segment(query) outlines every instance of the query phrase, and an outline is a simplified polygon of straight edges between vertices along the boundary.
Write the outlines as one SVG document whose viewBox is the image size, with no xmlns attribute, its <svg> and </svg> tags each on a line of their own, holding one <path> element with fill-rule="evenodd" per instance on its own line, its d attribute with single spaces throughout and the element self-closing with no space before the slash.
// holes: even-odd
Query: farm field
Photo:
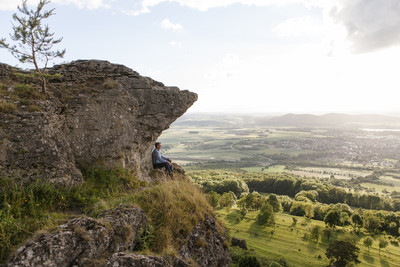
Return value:
<svg viewBox="0 0 400 267">
<path fill-rule="evenodd" d="M 306 130 L 294 127 L 274 126 L 229 127 L 213 125 L 209 126 L 205 125 L 197 126 L 195 121 L 191 123 L 195 125 L 172 125 L 170 129 L 166 130 L 158 140 L 163 143 L 163 153 L 188 170 L 215 169 L 240 169 L 248 172 L 277 173 L 287 172 L 304 177 L 328 179 L 333 177 L 340 180 L 349 181 L 353 179 L 358 179 L 362 191 L 382 194 L 395 191 L 400 191 L 400 162 L 397 150 L 393 150 L 396 144 L 400 144 L 400 136 L 385 135 L 381 133 L 374 133 L 351 130 L 344 131 L 314 128 Z M 375 171 L 382 172 L 377 179 L 373 181 L 367 178 Z"/>
<path fill-rule="evenodd" d="M 369 251 L 362 243 L 363 236 L 360 237 L 350 234 L 351 228 L 349 227 L 344 228 L 338 227 L 330 239 L 322 238 L 317 242 L 313 240 L 304 239 L 304 235 L 309 233 L 310 229 L 315 225 L 326 227 L 322 221 L 312 220 L 305 226 L 305 218 L 282 213 L 276 214 L 275 224 L 275 228 L 260 226 L 256 223 L 256 218 L 258 211 L 248 212 L 245 218 L 239 222 L 235 219 L 240 215 L 238 209 L 231 209 L 229 213 L 225 208 L 216 210 L 217 217 L 223 221 L 229 230 L 230 236 L 246 240 L 249 249 L 254 249 L 258 255 L 278 260 L 283 256 L 291 266 L 327 266 L 329 262 L 325 255 L 325 251 L 329 243 L 337 239 L 356 239 L 356 246 L 360 248 L 359 259 L 361 262 L 358 266 L 382 266 L 386 267 L 393 266 L 400 266 L 399 260 L 400 248 L 391 244 L 386 249 L 382 249 L 379 256 L 378 242 L 375 240 Z M 296 217 L 298 221 L 295 227 L 290 227 L 293 221 L 291 217 Z M 275 231 L 271 238 L 271 230 Z"/>
</svg>

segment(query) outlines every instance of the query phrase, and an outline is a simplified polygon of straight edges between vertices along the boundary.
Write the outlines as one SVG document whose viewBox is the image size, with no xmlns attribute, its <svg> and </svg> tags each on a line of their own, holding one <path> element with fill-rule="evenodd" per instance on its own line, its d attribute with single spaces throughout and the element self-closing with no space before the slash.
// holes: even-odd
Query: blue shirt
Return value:
<svg viewBox="0 0 400 267">
<path fill-rule="evenodd" d="M 168 159 L 160 154 L 159 150 L 155 148 L 152 153 L 152 160 L 153 164 L 166 163 L 168 162 Z"/>
</svg>

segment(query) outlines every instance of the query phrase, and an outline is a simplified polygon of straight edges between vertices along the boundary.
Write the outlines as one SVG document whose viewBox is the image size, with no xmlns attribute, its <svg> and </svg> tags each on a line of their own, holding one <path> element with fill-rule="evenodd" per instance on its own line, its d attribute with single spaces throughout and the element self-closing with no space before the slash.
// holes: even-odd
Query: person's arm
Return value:
<svg viewBox="0 0 400 267">
<path fill-rule="evenodd" d="M 170 162 L 171 162 L 171 159 L 167 158 L 168 157 L 161 156 L 162 159 L 167 161 Z"/>
<path fill-rule="evenodd" d="M 155 154 L 156 163 L 164 163 L 169 162 L 168 159 L 164 158 L 166 157 L 161 156 L 160 152 L 157 150 L 156 149 Z"/>
</svg>

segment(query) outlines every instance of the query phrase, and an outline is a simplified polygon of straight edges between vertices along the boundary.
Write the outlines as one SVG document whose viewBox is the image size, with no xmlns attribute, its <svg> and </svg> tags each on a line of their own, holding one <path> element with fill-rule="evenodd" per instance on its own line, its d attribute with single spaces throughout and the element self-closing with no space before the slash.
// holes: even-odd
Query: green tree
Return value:
<svg viewBox="0 0 400 267">
<path fill-rule="evenodd" d="M 366 237 L 363 241 L 364 247 L 365 245 L 368 249 L 368 252 L 373 243 L 373 239 L 370 237 Z"/>
<path fill-rule="evenodd" d="M 329 244 L 325 254 L 330 261 L 330 264 L 335 266 L 338 267 L 345 267 L 347 263 L 354 262 L 357 264 L 361 262 L 358 259 L 358 254 L 360 250 L 358 247 L 351 243 L 350 242 L 342 241 L 337 240 Z"/>
<path fill-rule="evenodd" d="M 340 225 L 341 223 L 341 215 L 340 211 L 336 210 L 332 210 L 328 212 L 324 219 L 325 224 L 332 228 L 333 228 L 337 225 Z"/>
<path fill-rule="evenodd" d="M 268 196 L 267 203 L 271 205 L 274 211 L 275 212 L 279 212 L 281 210 L 281 206 L 279 201 L 276 195 L 274 194 L 272 194 Z"/>
<path fill-rule="evenodd" d="M 321 227 L 319 225 L 315 225 L 313 228 L 312 226 L 310 238 L 312 239 L 316 239 L 315 240 L 317 243 L 319 239 L 321 234 Z"/>
<path fill-rule="evenodd" d="M 244 206 L 243 205 L 240 209 L 241 219 L 244 219 L 248 211 L 246 207 Z"/>
<path fill-rule="evenodd" d="M 51 2 L 48 0 L 40 0 L 35 11 L 27 8 L 27 0 L 22 0 L 22 6 L 18 6 L 18 9 L 21 15 L 14 13 L 12 17 L 16 24 L 12 26 L 13 32 L 10 36 L 11 40 L 17 44 L 9 44 L 5 38 L 0 39 L 0 48 L 5 48 L 9 50 L 15 58 L 16 58 L 22 63 L 30 63 L 34 65 L 37 74 L 42 83 L 43 93 L 46 94 L 46 81 L 49 77 L 49 75 L 45 73 L 48 63 L 56 58 L 62 58 L 66 51 L 65 49 L 61 51 L 53 51 L 52 49 L 54 45 L 61 42 L 63 38 L 55 39 L 54 37 L 54 33 L 51 33 L 48 25 L 42 22 L 54 14 L 54 8 L 45 12 L 44 7 Z M 44 64 L 43 68 L 41 68 L 40 63 Z"/>
<path fill-rule="evenodd" d="M 360 215 L 358 214 L 353 214 L 351 218 L 351 219 L 353 223 L 356 227 L 361 228 L 363 225 L 363 221 Z"/>
<path fill-rule="evenodd" d="M 221 196 L 217 193 L 213 191 L 210 191 L 207 195 L 207 199 L 211 205 L 212 206 L 215 208 L 218 206 L 219 200 L 219 199 Z"/>
<path fill-rule="evenodd" d="M 386 248 L 388 245 L 389 244 L 386 238 L 381 236 L 379 239 L 379 253 L 380 255 L 381 248 Z"/>
<path fill-rule="evenodd" d="M 294 227 L 297 225 L 297 218 L 296 217 L 292 217 L 292 222 L 291 226 Z"/>
<path fill-rule="evenodd" d="M 370 212 L 366 212 L 364 216 L 364 223 L 365 227 L 370 233 L 374 233 L 374 234 L 378 233 L 380 229 L 382 224 L 381 219 L 374 214 L 373 215 L 372 211 L 368 211 Z"/>
<path fill-rule="evenodd" d="M 231 192 L 225 192 L 219 199 L 219 204 L 221 207 L 225 207 L 229 208 L 233 206 L 235 203 L 235 195 Z"/>
<path fill-rule="evenodd" d="M 257 223 L 260 225 L 270 225 L 274 224 L 275 220 L 275 217 L 273 209 L 271 205 L 269 204 L 264 204 L 261 208 L 261 210 L 257 217 Z"/>
<path fill-rule="evenodd" d="M 333 232 L 331 228 L 324 228 L 323 231 L 323 236 L 328 240 L 330 240 L 331 235 L 332 237 L 332 232 Z"/>
</svg>

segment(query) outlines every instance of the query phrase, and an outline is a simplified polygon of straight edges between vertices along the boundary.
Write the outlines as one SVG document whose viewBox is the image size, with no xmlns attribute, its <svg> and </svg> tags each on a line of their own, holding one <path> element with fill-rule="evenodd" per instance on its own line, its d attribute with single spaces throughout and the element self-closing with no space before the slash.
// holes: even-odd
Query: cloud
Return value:
<svg viewBox="0 0 400 267">
<path fill-rule="evenodd" d="M 303 4 L 309 7 L 320 6 L 328 0 L 141 0 L 141 7 L 138 11 L 140 15 L 140 10 L 144 10 L 149 11 L 153 7 L 165 2 L 173 3 L 177 3 L 183 6 L 202 11 L 206 11 L 213 8 L 226 7 L 235 4 L 241 4 L 249 6 L 260 6 L 279 5 L 283 5 L 299 3 Z"/>
<path fill-rule="evenodd" d="M 400 44 L 400 0 L 335 0 L 329 12 L 329 16 L 337 23 L 343 25 L 347 33 L 347 39 L 350 43 L 350 49 L 356 53 L 364 53 Z"/>
<path fill-rule="evenodd" d="M 135 10 L 128 10 L 122 9 L 120 10 L 121 12 L 122 13 L 129 16 L 138 16 L 142 14 L 150 13 L 150 9 L 149 9 L 146 7 L 142 7 L 141 9 Z"/>
<path fill-rule="evenodd" d="M 183 46 L 181 42 L 177 41 L 171 41 L 169 44 L 172 46 L 179 48 L 181 48 Z"/>
<path fill-rule="evenodd" d="M 107 1 L 103 0 L 53 0 L 54 3 L 62 4 L 66 5 L 71 4 L 75 5 L 79 8 L 97 9 L 98 8 L 109 8 L 111 7 L 110 4 L 104 3 L 107 2 L 112 2 L 112 0 Z"/>
<path fill-rule="evenodd" d="M 324 33 L 324 27 L 322 23 L 309 17 L 295 17 L 297 18 L 292 18 L 285 21 L 276 26 L 273 30 L 277 34 L 282 37 L 291 37 L 310 36 L 319 35 Z"/>
<path fill-rule="evenodd" d="M 52 3 L 56 3 L 62 5 L 67 5 L 72 4 L 80 8 L 96 9 L 99 8 L 111 8 L 110 4 L 105 3 L 108 2 L 112 2 L 115 0 L 52 0 Z M 11 0 L 1 0 L 0 3 L 0 10 L 16 10 L 18 5 L 21 5 L 21 1 Z M 28 5 L 37 5 L 38 1 L 40 0 L 28 0 Z"/>
<path fill-rule="evenodd" d="M 183 30 L 183 27 L 179 24 L 174 24 L 168 19 L 164 19 L 161 23 L 161 27 L 165 29 L 169 29 L 174 31 L 178 31 Z"/>
</svg>

